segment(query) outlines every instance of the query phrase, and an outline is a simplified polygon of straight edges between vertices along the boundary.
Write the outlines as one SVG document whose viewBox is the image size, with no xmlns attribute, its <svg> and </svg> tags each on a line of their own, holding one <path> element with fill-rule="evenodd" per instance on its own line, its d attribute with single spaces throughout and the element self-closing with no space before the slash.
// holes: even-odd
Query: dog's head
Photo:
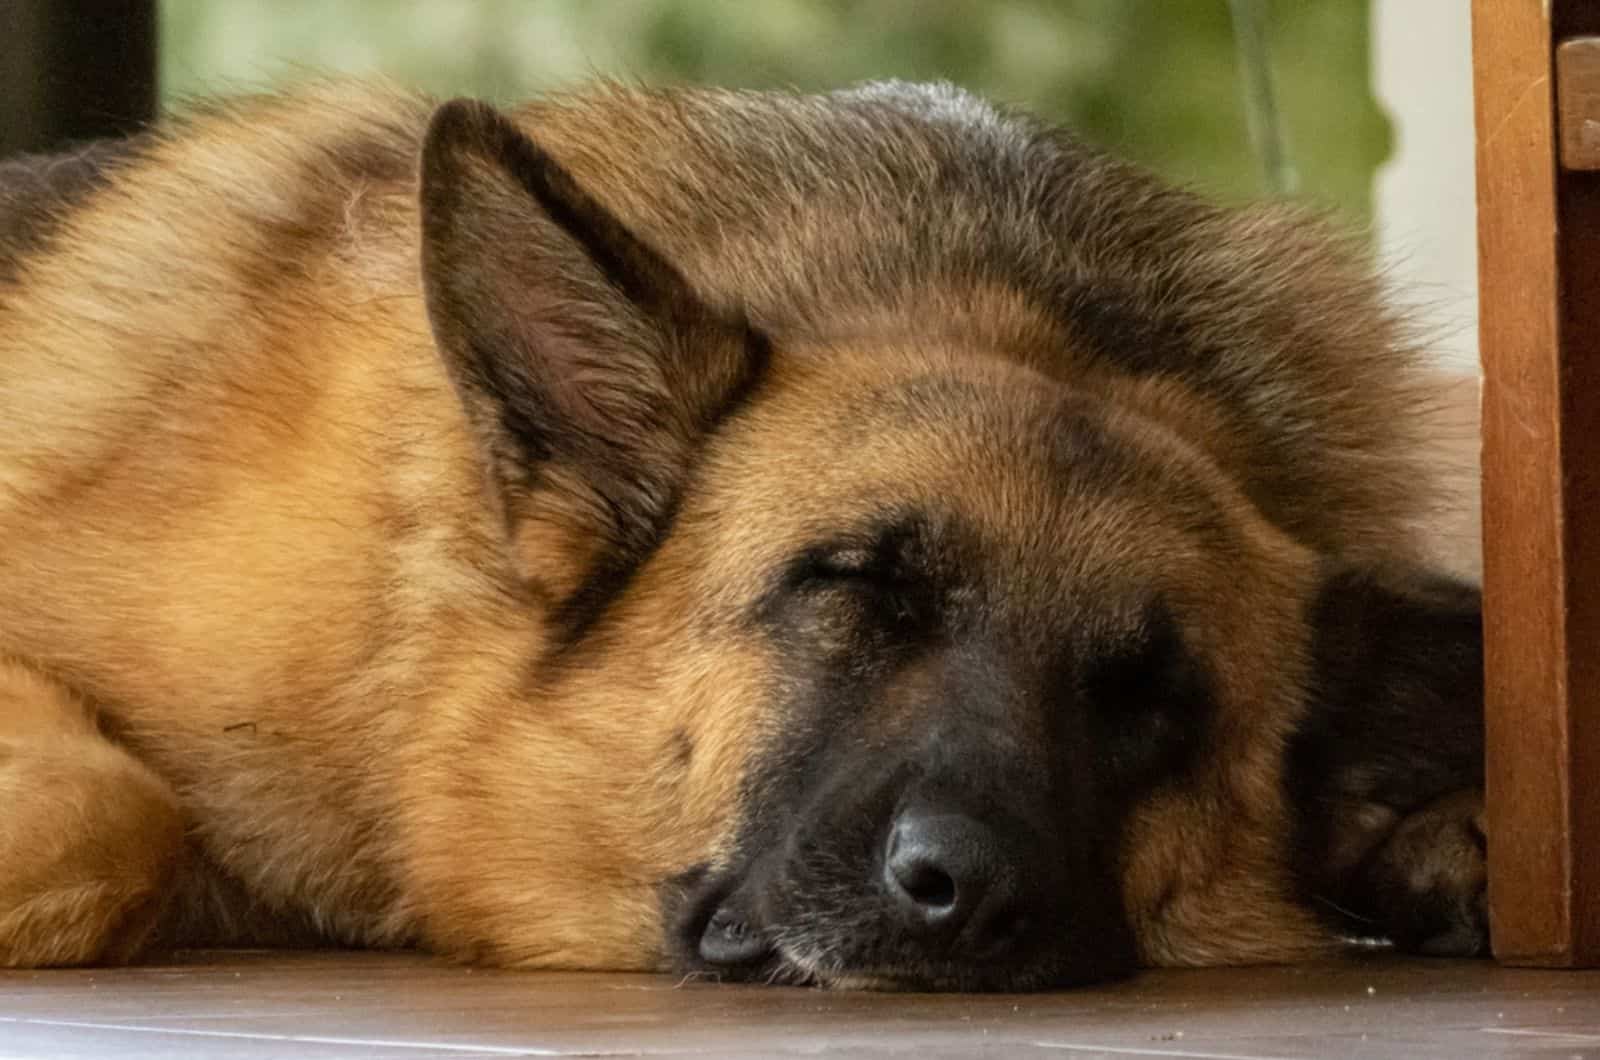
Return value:
<svg viewBox="0 0 1600 1060">
<path fill-rule="evenodd" d="M 491 501 L 503 513 L 509 551 L 545 628 L 525 710 L 591 744 L 592 767 L 631 770 L 614 804 L 566 813 L 631 823 L 593 829 L 626 886 L 656 895 L 602 934 L 663 950 L 682 968 L 736 976 L 945 988 L 1020 988 L 1076 982 L 1128 972 L 1139 963 L 1274 959 L 1309 953 L 1328 937 L 1291 893 L 1284 751 L 1316 677 L 1317 616 L 1331 584 L 1325 562 L 1272 523 L 1201 444 L 1170 427 L 1135 382 L 1048 369 L 1049 350 L 1021 358 L 961 341 L 875 333 L 791 342 L 757 333 L 734 306 L 713 306 L 507 119 L 480 105 L 449 104 L 433 120 L 423 161 L 424 277 L 434 332 L 483 446 Z M 554 947 L 565 964 L 613 962 L 616 947 L 585 956 L 581 930 Z M 508 960 L 553 952 L 550 942 L 477 941 Z M 609 885 L 575 862 L 568 900 L 574 902 Z M 486 933 L 515 934 L 512 910 Z"/>
</svg>

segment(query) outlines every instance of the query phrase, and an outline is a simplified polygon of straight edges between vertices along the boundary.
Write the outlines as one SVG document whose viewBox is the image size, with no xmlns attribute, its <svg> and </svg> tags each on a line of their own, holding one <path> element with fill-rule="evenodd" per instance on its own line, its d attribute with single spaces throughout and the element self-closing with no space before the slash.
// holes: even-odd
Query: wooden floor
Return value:
<svg viewBox="0 0 1600 1060">
<path fill-rule="evenodd" d="M 995 996 L 881 995 L 682 982 L 664 977 L 496 972 L 450 967 L 408 954 L 197 954 L 162 966 L 110 971 L 0 972 L 0 1058 L 228 1058 L 461 1058 L 503 1056 L 1144 1057 L 1207 1058 L 1339 1057 L 1343 1058 L 1600 1057 L 1600 973 L 1518 971 L 1478 962 L 1416 962 L 1381 957 L 1319 967 L 1152 973 L 1118 985 L 1050 994 Z"/>
</svg>

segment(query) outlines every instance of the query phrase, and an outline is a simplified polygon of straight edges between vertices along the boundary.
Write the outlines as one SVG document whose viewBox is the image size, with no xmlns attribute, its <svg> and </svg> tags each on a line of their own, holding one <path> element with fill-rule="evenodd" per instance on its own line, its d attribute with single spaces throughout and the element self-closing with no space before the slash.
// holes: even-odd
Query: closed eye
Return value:
<svg viewBox="0 0 1600 1060">
<path fill-rule="evenodd" d="M 904 574 L 893 557 L 885 555 L 880 548 L 852 547 L 823 547 L 811 550 L 800 557 L 791 572 L 791 583 L 799 587 L 844 583 L 856 583 L 869 586 L 891 587 L 905 583 Z"/>
<path fill-rule="evenodd" d="M 922 519 L 913 517 L 835 537 L 822 539 L 792 558 L 783 577 L 787 589 L 801 593 L 840 591 L 895 604 L 892 609 L 897 616 L 914 602 L 929 603 L 936 579 L 928 558 L 928 532 Z"/>
<path fill-rule="evenodd" d="M 882 557 L 869 547 L 824 550 L 809 557 L 809 576 L 816 579 L 840 579 L 875 578 L 882 575 L 886 566 L 882 561 Z"/>
</svg>

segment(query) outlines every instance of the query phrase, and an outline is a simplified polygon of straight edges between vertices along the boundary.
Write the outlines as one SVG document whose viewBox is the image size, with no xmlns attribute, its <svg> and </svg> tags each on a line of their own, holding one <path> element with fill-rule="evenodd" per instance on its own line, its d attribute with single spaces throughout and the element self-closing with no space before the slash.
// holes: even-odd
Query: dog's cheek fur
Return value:
<svg viewBox="0 0 1600 1060">
<path fill-rule="evenodd" d="M 733 648 L 713 662 L 697 658 L 680 636 L 682 609 L 622 602 L 600 639 L 628 637 L 633 663 L 626 672 L 593 668 L 587 643 L 576 646 L 558 674 L 543 673 L 521 687 L 477 689 L 504 705 L 491 713 L 441 715 L 430 727 L 427 756 L 416 763 L 408 864 L 415 894 L 426 895 L 426 938 L 434 948 L 497 964 L 582 968 L 659 968 L 665 955 L 660 893 L 673 879 L 724 854 L 739 813 L 741 780 L 767 695 L 762 657 Z M 593 770 L 593 754 L 603 746 L 607 769 Z M 596 812 L 597 807 L 627 807 L 626 812 Z M 491 742 L 497 754 L 480 753 Z"/>
</svg>

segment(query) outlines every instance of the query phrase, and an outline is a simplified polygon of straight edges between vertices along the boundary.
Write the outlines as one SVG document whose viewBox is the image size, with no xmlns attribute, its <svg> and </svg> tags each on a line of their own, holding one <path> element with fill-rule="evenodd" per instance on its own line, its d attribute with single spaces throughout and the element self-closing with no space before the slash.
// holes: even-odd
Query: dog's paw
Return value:
<svg viewBox="0 0 1600 1060">
<path fill-rule="evenodd" d="M 1362 866 L 1360 888 L 1366 892 L 1364 905 L 1375 913 L 1384 933 L 1400 950 L 1433 956 L 1453 957 L 1488 956 L 1489 942 L 1486 890 L 1486 850 L 1482 791 L 1470 790 L 1443 797 L 1401 820 Z"/>
</svg>

